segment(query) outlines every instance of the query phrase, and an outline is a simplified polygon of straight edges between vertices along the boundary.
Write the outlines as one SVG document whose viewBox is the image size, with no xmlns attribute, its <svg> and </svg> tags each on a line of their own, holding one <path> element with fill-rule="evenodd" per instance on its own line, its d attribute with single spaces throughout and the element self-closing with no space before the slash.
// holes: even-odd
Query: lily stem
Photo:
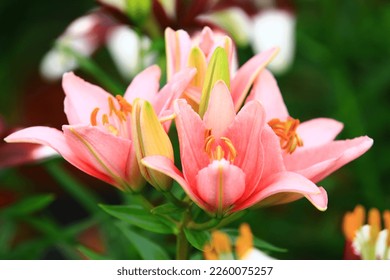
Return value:
<svg viewBox="0 0 390 280">
<path fill-rule="evenodd" d="M 191 229 L 199 231 L 209 230 L 214 228 L 215 227 L 222 221 L 221 219 L 217 219 L 213 218 L 206 222 L 202 223 L 197 223 L 193 221 L 192 220 L 189 224 L 188 222 L 188 228 Z"/>
<path fill-rule="evenodd" d="M 125 88 L 117 82 L 111 77 L 94 62 L 87 57 L 82 55 L 76 51 L 71 48 L 64 46 L 59 46 L 63 51 L 74 57 L 77 61 L 81 69 L 94 77 L 98 81 L 110 92 L 115 95 L 119 94 L 123 94 Z"/>
<path fill-rule="evenodd" d="M 172 203 L 178 207 L 181 208 L 186 208 L 190 205 L 184 201 L 179 200 L 178 198 L 173 195 L 170 191 L 164 191 L 166 192 L 162 192 L 165 197 Z"/>
<path fill-rule="evenodd" d="M 63 167 L 61 163 L 57 160 L 53 160 L 45 164 L 45 167 L 49 174 L 69 193 L 88 211 L 92 214 L 95 215 L 100 212 L 98 205 L 99 198 L 93 193 L 88 190 L 83 184 L 78 181 L 67 171 Z"/>
<path fill-rule="evenodd" d="M 187 208 L 187 210 L 184 215 L 182 221 L 179 226 L 179 231 L 177 235 L 176 246 L 176 259 L 179 260 L 184 260 L 188 259 L 188 254 L 189 244 L 187 239 L 185 235 L 184 229 L 185 229 L 190 219 L 190 212 Z"/>
</svg>

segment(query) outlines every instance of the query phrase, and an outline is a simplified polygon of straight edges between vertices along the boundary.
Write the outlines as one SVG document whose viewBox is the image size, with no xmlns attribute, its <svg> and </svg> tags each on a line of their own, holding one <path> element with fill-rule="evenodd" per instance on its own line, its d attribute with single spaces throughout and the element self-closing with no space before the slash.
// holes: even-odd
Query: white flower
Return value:
<svg viewBox="0 0 390 280">
<path fill-rule="evenodd" d="M 270 9 L 260 12 L 253 20 L 253 33 L 252 42 L 254 50 L 257 53 L 264 51 L 273 47 L 279 47 L 280 51 L 279 53 L 268 66 L 271 71 L 275 73 L 282 73 L 287 70 L 293 61 L 295 45 L 295 16 L 285 11 L 276 9 Z"/>
</svg>

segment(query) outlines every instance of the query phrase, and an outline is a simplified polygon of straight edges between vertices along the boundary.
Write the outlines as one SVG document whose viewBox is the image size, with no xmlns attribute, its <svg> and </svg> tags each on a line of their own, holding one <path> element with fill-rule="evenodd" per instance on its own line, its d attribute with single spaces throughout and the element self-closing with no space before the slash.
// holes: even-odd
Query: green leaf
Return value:
<svg viewBox="0 0 390 280">
<path fill-rule="evenodd" d="M 174 223 L 163 217 L 154 215 L 142 209 L 137 206 L 120 206 L 100 205 L 101 208 L 109 214 L 121 220 L 133 225 L 149 231 L 164 234 L 170 234 L 175 233 L 176 229 L 176 225 Z"/>
<path fill-rule="evenodd" d="M 217 47 L 212 56 L 208 65 L 203 86 L 201 98 L 199 106 L 199 114 L 202 118 L 207 110 L 210 97 L 211 91 L 217 81 L 221 80 L 224 81 L 228 88 L 230 88 L 230 73 L 228 57 L 227 53 L 225 49 L 221 47 Z"/>
<path fill-rule="evenodd" d="M 108 260 L 105 257 L 86 247 L 82 245 L 81 245 L 76 248 L 86 257 L 91 260 Z"/>
<path fill-rule="evenodd" d="M 46 194 L 44 195 L 38 195 L 30 196 L 13 204 L 9 206 L 5 209 L 3 210 L 1 215 L 8 216 L 24 216 L 40 210 L 46 207 L 54 200 L 54 196 L 50 194 Z"/>
<path fill-rule="evenodd" d="M 150 240 L 139 234 L 129 229 L 125 224 L 121 223 L 117 223 L 117 226 L 132 244 L 136 249 L 139 253 L 142 259 L 149 260 L 166 260 L 170 259 L 167 253 L 163 249 L 163 248 L 158 245 Z"/>
<path fill-rule="evenodd" d="M 210 239 L 210 233 L 207 231 L 198 231 L 186 229 L 184 229 L 184 232 L 187 239 L 192 246 L 199 250 L 203 251 L 204 246 Z"/>
<path fill-rule="evenodd" d="M 265 241 L 254 236 L 253 239 L 254 237 L 253 243 L 254 241 L 254 247 L 258 248 L 258 249 L 270 252 L 287 252 L 287 249 L 279 247 L 276 246 Z M 222 231 L 229 235 L 233 241 L 234 244 L 237 237 L 238 237 L 239 233 L 237 229 L 223 229 Z"/>
<path fill-rule="evenodd" d="M 183 208 L 178 207 L 175 205 L 171 203 L 167 203 L 167 204 L 160 205 L 152 209 L 151 212 L 153 214 L 168 215 L 173 214 L 177 214 L 182 212 L 186 210 Z"/>
</svg>

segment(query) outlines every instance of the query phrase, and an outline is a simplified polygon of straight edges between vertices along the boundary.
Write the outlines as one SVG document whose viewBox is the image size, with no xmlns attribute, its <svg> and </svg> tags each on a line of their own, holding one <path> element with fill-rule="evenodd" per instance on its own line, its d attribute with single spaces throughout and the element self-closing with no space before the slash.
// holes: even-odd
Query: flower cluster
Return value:
<svg viewBox="0 0 390 280">
<path fill-rule="evenodd" d="M 206 27 L 201 33 L 191 37 L 184 31 L 166 30 L 166 40 L 168 83 L 159 91 L 160 68 L 151 66 L 136 76 L 123 95 L 114 96 L 70 73 L 63 75 L 63 86 L 66 96 L 64 104 L 69 124 L 62 127 L 62 132 L 49 127 L 32 127 L 14 133 L 6 138 L 6 142 L 23 142 L 36 143 L 50 146 L 77 168 L 122 190 L 137 192 L 148 182 L 160 191 L 168 191 L 171 186 L 171 178 L 177 181 L 191 200 L 204 210 L 216 217 L 224 217 L 246 208 L 273 205 L 290 202 L 305 196 L 317 209 L 326 210 L 328 197 L 325 190 L 315 184 L 345 164 L 358 157 L 368 150 L 374 141 L 366 136 L 348 140 L 333 140 L 342 129 L 342 124 L 332 119 L 320 118 L 302 122 L 290 116 L 285 105 L 274 77 L 265 67 L 277 53 L 278 49 L 271 49 L 255 56 L 237 70 L 235 49 L 232 41 L 228 36 L 217 33 Z M 175 166 L 172 144 L 166 133 L 174 117 L 178 134 L 182 171 Z"/>
</svg>

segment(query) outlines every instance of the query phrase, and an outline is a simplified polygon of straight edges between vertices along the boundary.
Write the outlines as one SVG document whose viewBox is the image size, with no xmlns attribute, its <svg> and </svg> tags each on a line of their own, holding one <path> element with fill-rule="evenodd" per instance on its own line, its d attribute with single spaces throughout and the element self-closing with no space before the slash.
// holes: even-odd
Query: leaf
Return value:
<svg viewBox="0 0 390 280">
<path fill-rule="evenodd" d="M 160 205 L 152 209 L 151 212 L 153 214 L 167 215 L 172 214 L 177 214 L 182 212 L 186 209 L 180 208 L 171 203 L 167 203 L 167 204 Z"/>
<path fill-rule="evenodd" d="M 192 246 L 199 250 L 203 251 L 204 246 L 210 239 L 210 233 L 207 231 L 198 231 L 186 229 L 184 229 L 184 232 L 187 239 Z"/>
<path fill-rule="evenodd" d="M 253 242 L 255 247 L 261 250 L 263 250 L 271 252 L 287 252 L 287 249 L 278 247 L 265 241 L 254 236 L 253 238 L 254 238 Z M 239 234 L 239 233 L 237 229 L 223 229 L 222 231 L 229 235 L 235 244 L 236 237 L 237 238 Z"/>
<path fill-rule="evenodd" d="M 212 56 L 208 65 L 203 86 L 201 98 L 199 106 L 199 114 L 202 118 L 207 110 L 210 97 L 211 91 L 217 81 L 221 80 L 224 81 L 228 88 L 230 88 L 230 72 L 228 58 L 227 53 L 225 49 L 221 47 L 217 47 Z"/>
<path fill-rule="evenodd" d="M 81 245 L 77 247 L 77 248 L 84 256 L 91 260 L 108 260 L 105 257 L 86 247 L 82 245 Z"/>
<path fill-rule="evenodd" d="M 116 223 L 117 226 L 132 244 L 136 249 L 139 253 L 142 259 L 149 260 L 166 260 L 170 259 L 167 253 L 158 245 L 150 240 L 135 232 L 129 229 L 125 224 L 121 223 Z"/>
<path fill-rule="evenodd" d="M 176 227 L 174 223 L 161 216 L 156 216 L 136 206 L 125 206 L 117 205 L 119 206 L 102 205 L 98 205 L 109 214 L 121 220 L 133 225 L 149 231 L 164 234 L 170 234 L 175 233 Z"/>
<path fill-rule="evenodd" d="M 32 213 L 42 209 L 46 207 L 54 200 L 54 196 L 50 194 L 46 194 L 42 195 L 38 195 L 30 196 L 11 205 L 2 211 L 2 215 L 7 216 L 24 216 Z"/>
</svg>

